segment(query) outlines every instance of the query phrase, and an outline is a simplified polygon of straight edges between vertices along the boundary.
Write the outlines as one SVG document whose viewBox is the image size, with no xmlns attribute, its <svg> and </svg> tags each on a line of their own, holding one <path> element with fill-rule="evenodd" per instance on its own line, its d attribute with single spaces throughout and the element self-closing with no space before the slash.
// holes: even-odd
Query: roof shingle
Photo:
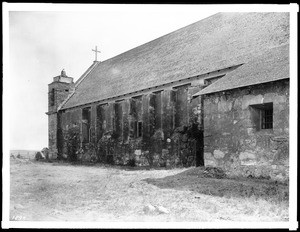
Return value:
<svg viewBox="0 0 300 232">
<path fill-rule="evenodd" d="M 255 56 L 264 52 L 272 47 L 281 45 L 289 42 L 289 13 L 274 13 L 219 13 L 190 25 L 173 32 L 100 63 L 85 77 L 77 87 L 75 92 L 64 105 L 62 109 L 69 108 L 93 102 L 134 92 L 194 76 L 225 68 L 247 62 Z"/>
<path fill-rule="evenodd" d="M 245 64 L 227 74 L 222 78 L 197 93 L 193 95 L 194 97 L 200 95 L 223 91 L 258 84 L 275 81 L 283 79 L 289 78 L 289 44 L 271 49 L 263 54 L 257 57 Z"/>
</svg>

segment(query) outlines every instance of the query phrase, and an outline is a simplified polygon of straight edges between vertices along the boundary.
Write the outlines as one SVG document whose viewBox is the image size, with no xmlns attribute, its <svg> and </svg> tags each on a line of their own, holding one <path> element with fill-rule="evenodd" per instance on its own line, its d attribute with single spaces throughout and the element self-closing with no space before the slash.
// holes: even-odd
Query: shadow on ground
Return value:
<svg viewBox="0 0 300 232">
<path fill-rule="evenodd" d="M 53 166 L 87 166 L 100 167 L 104 167 L 114 169 L 129 171 L 146 170 L 168 170 L 173 168 L 159 167 L 142 166 L 138 166 L 120 165 L 108 164 L 96 162 L 81 162 L 79 161 L 75 162 L 71 162 L 63 160 L 57 160 L 53 161 L 49 161 L 51 162 Z M 40 162 L 49 162 L 45 160 L 46 161 L 37 161 Z"/>
<path fill-rule="evenodd" d="M 225 176 L 220 176 L 212 177 L 207 175 L 207 173 L 203 167 L 196 168 L 193 168 L 174 175 L 161 178 L 149 178 L 142 180 L 150 184 L 151 184 L 163 189 L 190 190 L 202 194 L 224 197 L 238 197 L 243 198 L 254 197 L 257 199 L 263 199 L 277 202 L 288 201 L 289 196 L 288 183 L 280 183 L 276 181 L 261 179 L 235 178 L 229 178 Z"/>
<path fill-rule="evenodd" d="M 266 179 L 250 178 L 229 178 L 223 173 L 214 168 L 210 169 L 202 167 L 195 168 L 192 168 L 174 175 L 169 176 L 162 178 L 151 178 L 143 179 L 146 183 L 151 184 L 163 189 L 189 190 L 197 193 L 228 198 L 233 197 L 246 198 L 253 197 L 257 199 L 262 199 L 274 202 L 288 202 L 289 198 L 289 183 L 283 183 Z M 71 163 L 63 161 L 56 161 L 51 164 L 55 166 L 89 166 L 102 167 L 127 171 L 148 170 L 166 170 L 166 167 L 149 168 L 151 167 L 136 167 L 112 165 L 97 163 L 83 163 L 79 162 Z"/>
</svg>

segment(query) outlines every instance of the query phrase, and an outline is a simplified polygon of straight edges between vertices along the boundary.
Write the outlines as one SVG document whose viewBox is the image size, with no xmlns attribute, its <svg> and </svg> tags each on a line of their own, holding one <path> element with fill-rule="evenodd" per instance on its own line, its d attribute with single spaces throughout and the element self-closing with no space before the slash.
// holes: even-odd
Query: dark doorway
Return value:
<svg viewBox="0 0 300 232">
<path fill-rule="evenodd" d="M 204 147 L 203 134 L 203 130 L 199 130 L 198 135 L 196 141 L 196 167 L 203 166 L 204 166 Z"/>
<path fill-rule="evenodd" d="M 196 167 L 200 166 L 204 166 L 204 119 L 204 100 L 202 96 L 195 98 L 194 100 L 196 104 L 197 102 L 198 108 L 200 105 L 200 115 L 198 115 L 198 120 L 197 118 L 198 123 L 197 128 L 197 132 L 195 137 L 196 139 Z"/>
</svg>

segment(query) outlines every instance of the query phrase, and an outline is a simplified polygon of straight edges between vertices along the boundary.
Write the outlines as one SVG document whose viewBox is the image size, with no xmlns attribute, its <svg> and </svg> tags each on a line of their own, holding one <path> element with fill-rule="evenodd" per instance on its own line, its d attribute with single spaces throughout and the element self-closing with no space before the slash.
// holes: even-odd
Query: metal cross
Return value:
<svg viewBox="0 0 300 232">
<path fill-rule="evenodd" d="M 95 50 L 93 49 L 91 50 L 95 52 L 95 61 L 97 61 L 97 53 L 99 53 L 101 52 L 97 50 L 97 46 L 95 46 Z"/>
</svg>

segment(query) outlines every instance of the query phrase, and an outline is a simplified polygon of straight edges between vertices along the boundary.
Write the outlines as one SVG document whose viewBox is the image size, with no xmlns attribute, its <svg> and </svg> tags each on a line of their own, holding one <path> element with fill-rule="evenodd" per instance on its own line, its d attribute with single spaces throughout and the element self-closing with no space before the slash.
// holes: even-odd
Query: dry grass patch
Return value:
<svg viewBox="0 0 300 232">
<path fill-rule="evenodd" d="M 262 197 L 258 194 L 246 195 L 244 190 L 253 187 L 255 192 L 263 191 L 268 184 L 262 181 L 258 183 L 252 180 L 235 180 L 206 178 L 190 174 L 198 170 L 194 168 L 164 170 L 148 170 L 126 169 L 119 167 L 110 167 L 101 165 L 87 166 L 74 165 L 62 163 L 41 163 L 33 161 L 21 162 L 11 159 L 11 196 L 10 200 L 11 206 L 10 210 L 11 220 L 18 219 L 33 221 L 125 221 L 224 221 L 286 221 L 288 217 L 288 200 L 277 198 L 269 193 L 269 198 Z M 143 208 L 149 204 L 167 209 L 168 213 L 162 213 L 158 211 L 146 213 Z M 243 191 L 239 190 L 242 183 Z"/>
</svg>

